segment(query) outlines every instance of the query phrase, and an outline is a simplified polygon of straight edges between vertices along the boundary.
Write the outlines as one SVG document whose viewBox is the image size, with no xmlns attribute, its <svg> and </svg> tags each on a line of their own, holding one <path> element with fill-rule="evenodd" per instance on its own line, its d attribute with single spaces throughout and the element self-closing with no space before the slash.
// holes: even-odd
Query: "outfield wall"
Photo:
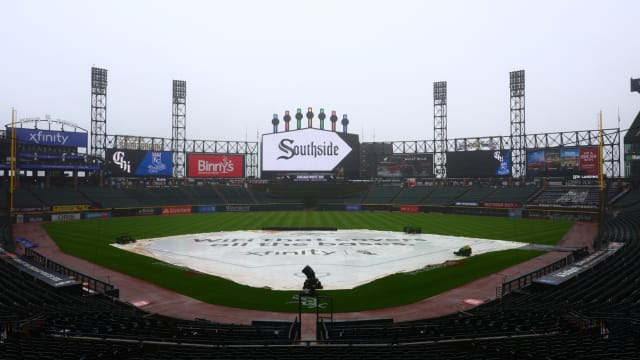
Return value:
<svg viewBox="0 0 640 360">
<path fill-rule="evenodd" d="M 272 204 L 248 204 L 204 205 L 191 206 L 191 205 L 121 208 L 99 210 L 95 209 L 85 211 L 65 212 L 37 212 L 17 214 L 14 218 L 12 223 L 54 222 L 82 220 L 117 217 L 148 216 L 165 216 L 212 213 L 229 212 L 284 211 L 302 211 L 306 209 L 303 203 L 274 203 Z M 386 204 L 336 204 L 320 204 L 313 210 L 322 211 L 376 211 L 414 213 L 433 213 L 520 218 L 532 218 L 552 220 L 585 221 L 596 222 L 600 219 L 597 211 L 589 211 L 568 209 L 562 210 L 531 209 L 516 207 L 514 203 L 505 203 L 500 206 L 493 204 L 489 206 L 465 206 L 461 205 L 453 206 Z"/>
</svg>

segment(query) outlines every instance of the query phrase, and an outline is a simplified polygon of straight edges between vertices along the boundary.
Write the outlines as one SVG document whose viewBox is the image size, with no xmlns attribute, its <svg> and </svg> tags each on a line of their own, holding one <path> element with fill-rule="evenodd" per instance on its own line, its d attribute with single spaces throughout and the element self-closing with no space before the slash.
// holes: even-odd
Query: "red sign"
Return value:
<svg viewBox="0 0 640 360">
<path fill-rule="evenodd" d="M 161 215 L 174 215 L 187 214 L 191 214 L 192 210 L 191 206 L 173 206 L 171 207 L 164 207 L 163 206 Z"/>
<path fill-rule="evenodd" d="M 244 177 L 244 155 L 212 154 L 196 154 L 192 153 L 187 155 L 187 177 L 204 178 L 240 178 Z"/>
<path fill-rule="evenodd" d="M 415 205 L 401 205 L 400 208 L 400 212 L 405 213 L 418 213 L 419 211 L 419 207 Z"/>
<path fill-rule="evenodd" d="M 595 147 L 580 147 L 580 171 L 585 175 L 599 175 L 599 149 Z"/>
</svg>

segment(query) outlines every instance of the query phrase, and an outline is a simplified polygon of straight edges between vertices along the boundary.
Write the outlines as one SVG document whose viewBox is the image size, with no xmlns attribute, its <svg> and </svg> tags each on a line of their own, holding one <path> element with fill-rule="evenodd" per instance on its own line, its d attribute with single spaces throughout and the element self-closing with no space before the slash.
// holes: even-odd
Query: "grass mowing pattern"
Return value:
<svg viewBox="0 0 640 360">
<path fill-rule="evenodd" d="M 267 212 L 200 214 L 167 217 L 159 216 L 120 218 L 48 223 L 44 227 L 64 252 L 151 282 L 206 302 L 249 309 L 296 312 L 298 304 L 294 297 L 298 291 L 275 291 L 241 285 L 215 276 L 197 275 L 158 260 L 120 250 L 110 245 L 119 235 L 129 235 L 137 239 L 160 237 L 190 233 L 259 229 L 268 226 L 332 226 L 341 229 L 363 229 L 401 231 L 405 225 L 420 226 L 425 233 L 518 241 L 543 244 L 556 244 L 571 226 L 571 222 L 471 216 L 427 214 L 410 214 L 379 212 L 306 212 Z M 503 269 L 539 255 L 539 251 L 507 250 L 476 256 L 463 260 L 464 266 L 441 268 L 414 274 L 395 274 L 350 290 L 323 291 L 334 299 L 334 312 L 357 311 L 409 304 Z"/>
</svg>

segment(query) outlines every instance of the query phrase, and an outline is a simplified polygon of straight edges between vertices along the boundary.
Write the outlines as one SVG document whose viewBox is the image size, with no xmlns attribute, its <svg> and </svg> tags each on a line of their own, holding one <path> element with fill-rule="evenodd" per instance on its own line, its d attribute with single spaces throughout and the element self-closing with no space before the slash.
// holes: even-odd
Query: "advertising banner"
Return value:
<svg viewBox="0 0 640 360">
<path fill-rule="evenodd" d="M 244 155 L 214 154 L 203 154 L 189 153 L 187 156 L 187 177 L 198 178 L 244 178 Z"/>
<path fill-rule="evenodd" d="M 262 135 L 262 170 L 267 171 L 332 171 L 353 149 L 335 132 L 310 128 L 306 129 L 277 133 Z"/>
<path fill-rule="evenodd" d="M 68 212 L 81 211 L 88 210 L 89 206 L 84 204 L 81 204 L 77 205 L 53 205 L 52 207 L 52 211 L 57 212 Z"/>
<path fill-rule="evenodd" d="M 517 202 L 485 202 L 481 204 L 483 207 L 500 208 L 517 208 L 521 207 L 521 204 Z"/>
<path fill-rule="evenodd" d="M 158 177 L 171 176 L 173 171 L 172 167 L 173 161 L 171 152 L 167 151 L 124 150 L 114 149 L 106 149 L 106 158 L 107 170 L 112 176 L 121 177 L 130 177 L 137 176 Z"/>
<path fill-rule="evenodd" d="M 346 204 L 344 208 L 345 211 L 362 211 L 362 205 L 358 204 Z"/>
<path fill-rule="evenodd" d="M 226 212 L 246 212 L 251 211 L 251 207 L 247 205 L 228 205 L 224 208 Z"/>
<path fill-rule="evenodd" d="M 34 144 L 48 146 L 82 147 L 87 147 L 88 141 L 88 133 L 72 132 L 58 131 L 35 129 L 15 128 L 16 139 L 18 143 L 27 144 Z M 11 134 L 11 127 L 7 127 L 7 134 Z"/>
<path fill-rule="evenodd" d="M 25 220 L 25 222 L 30 223 L 35 223 L 46 222 L 51 220 L 51 216 L 47 214 L 41 214 L 39 215 L 26 215 L 24 216 Z"/>
<path fill-rule="evenodd" d="M 452 152 L 447 152 L 447 176 L 452 178 L 473 177 L 485 177 L 508 176 L 511 172 L 511 158 L 509 150 L 478 150 L 476 151 Z"/>
<path fill-rule="evenodd" d="M 82 218 L 85 219 L 95 219 L 106 218 L 110 218 L 112 215 L 110 211 L 105 211 L 101 212 L 87 212 L 82 214 Z"/>
<path fill-rule="evenodd" d="M 71 213 L 69 214 L 52 214 L 51 217 L 51 221 L 55 222 L 60 221 L 67 221 L 78 220 L 82 219 L 80 213 Z"/>
<path fill-rule="evenodd" d="M 192 212 L 192 207 L 190 206 L 171 206 L 169 207 L 162 207 L 162 210 L 161 215 L 172 215 L 191 214 Z"/>
<path fill-rule="evenodd" d="M 553 176 L 571 178 L 586 176 L 597 176 L 599 163 L 599 151 L 597 147 L 564 147 L 560 148 L 535 150 L 527 152 L 527 177 Z"/>
<path fill-rule="evenodd" d="M 581 147 L 580 150 L 579 161 L 579 165 L 580 171 L 586 175 L 597 176 L 599 173 L 599 149 L 595 147 Z"/>
<path fill-rule="evenodd" d="M 400 205 L 400 212 L 403 213 L 418 213 L 419 211 L 419 206 L 415 205 Z"/>
<path fill-rule="evenodd" d="M 195 206 L 194 209 L 196 213 L 213 213 L 217 211 L 216 206 Z"/>
<path fill-rule="evenodd" d="M 386 178 L 404 178 L 427 177 L 433 176 L 433 154 L 423 154 L 417 155 L 413 154 L 398 154 L 396 155 L 390 155 L 383 157 L 377 165 L 377 177 Z"/>
<path fill-rule="evenodd" d="M 136 214 L 134 215 L 141 216 L 157 215 L 161 214 L 161 212 L 160 208 L 140 208 L 136 210 Z"/>
</svg>

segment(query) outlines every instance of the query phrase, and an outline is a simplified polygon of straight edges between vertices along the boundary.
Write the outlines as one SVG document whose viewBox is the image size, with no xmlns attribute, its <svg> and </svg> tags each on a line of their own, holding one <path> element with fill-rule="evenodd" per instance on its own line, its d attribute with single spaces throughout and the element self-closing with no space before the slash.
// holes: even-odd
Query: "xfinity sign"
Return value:
<svg viewBox="0 0 640 360">
<path fill-rule="evenodd" d="M 308 128 L 300 130 L 263 135 L 262 144 L 262 170 L 267 171 L 331 171 L 353 150 L 336 132 Z"/>
<path fill-rule="evenodd" d="M 48 130 L 34 129 L 16 128 L 15 131 L 17 141 L 21 143 L 37 144 L 47 146 L 56 146 L 79 147 L 87 147 L 87 133 Z M 7 126 L 7 133 L 11 133 L 11 128 Z"/>
</svg>

